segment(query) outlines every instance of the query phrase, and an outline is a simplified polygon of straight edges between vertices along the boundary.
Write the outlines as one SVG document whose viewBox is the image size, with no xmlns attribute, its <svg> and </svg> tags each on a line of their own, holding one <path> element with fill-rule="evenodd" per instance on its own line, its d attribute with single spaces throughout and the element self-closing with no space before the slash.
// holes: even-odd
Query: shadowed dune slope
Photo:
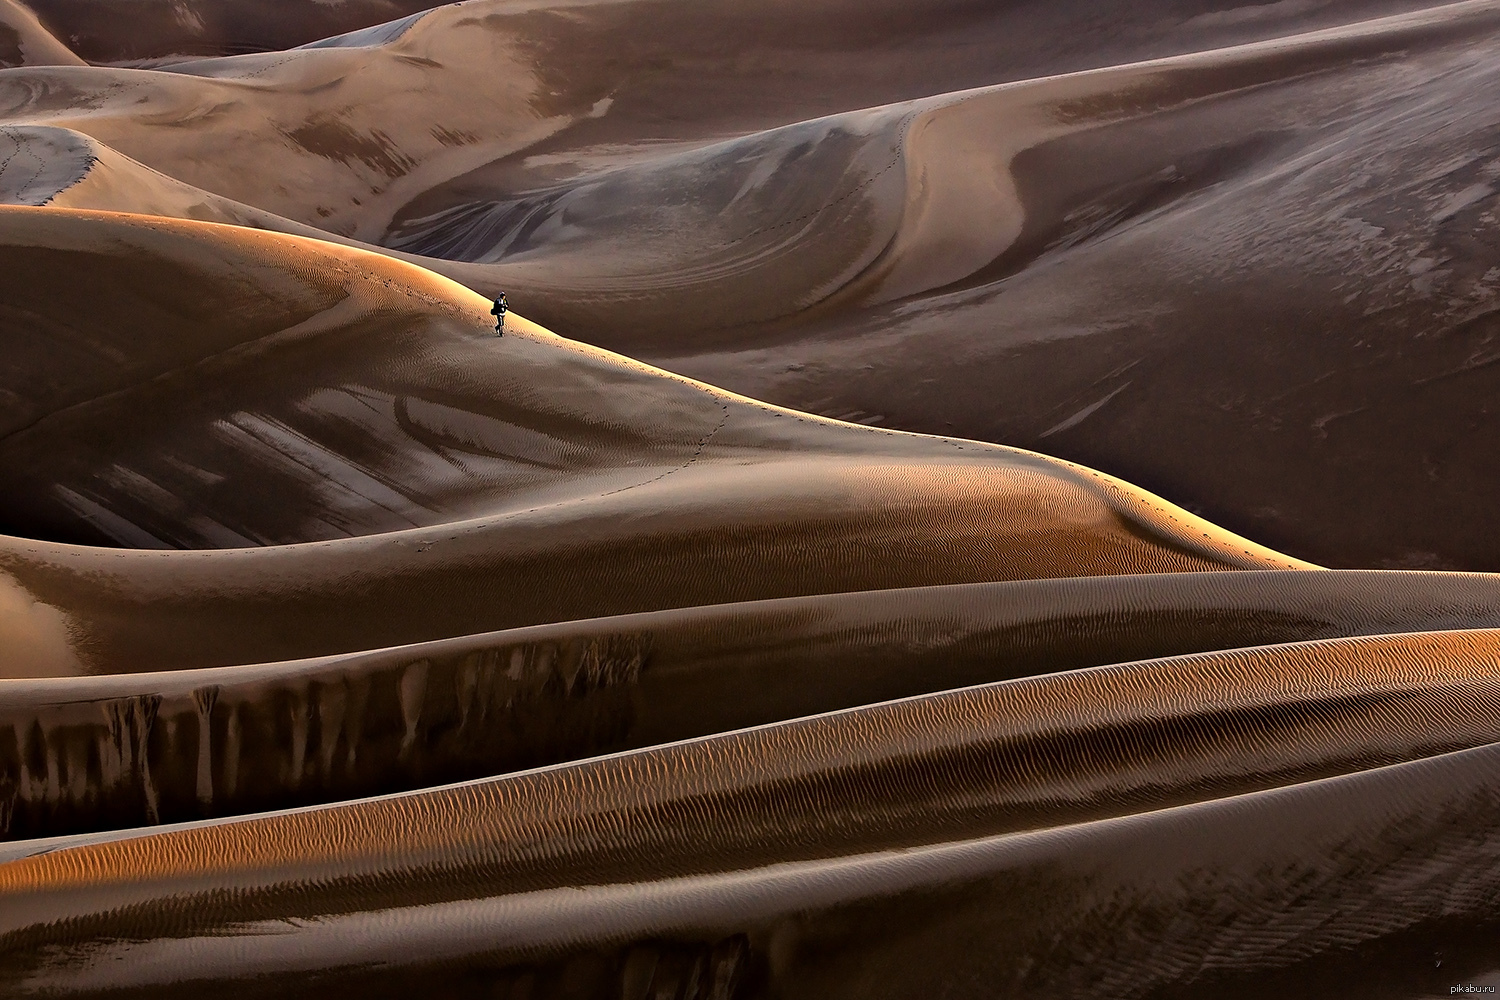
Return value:
<svg viewBox="0 0 1500 1000">
<path fill-rule="evenodd" d="M 1160 55 L 1430 5 L 1432 0 L 1304 0 L 1245 7 L 1221 0 L 1157 0 L 1108 9 L 1079 0 L 1010 3 L 1001 7 L 958 0 L 932 0 L 919 10 L 888 0 L 806 0 L 802 2 L 614 2 L 602 5 L 533 2 L 500 7 L 505 14 L 525 21 L 542 56 L 563 75 L 610 89 L 610 83 L 640 90 L 644 100 L 681 91 L 682 63 L 716 63 L 763 87 L 797 94 L 812 80 L 848 83 L 857 74 L 860 84 L 953 89 L 952 75 L 1004 71 L 1033 76 L 1053 67 L 1079 68 L 1079 61 Z M 90 62 L 109 62 L 281 50 L 400 19 L 428 8 L 417 0 L 345 0 L 337 5 L 280 0 L 29 0 L 28 6 Z M 721 85 L 711 94 L 713 105 L 757 103 Z M 729 47 L 759 51 L 761 67 L 737 65 Z M 655 23 L 671 23 L 676 30 L 671 40 L 652 30 Z M 867 64 L 871 57 L 884 62 L 878 71 Z M 810 54 L 833 64 L 819 67 Z"/>
<path fill-rule="evenodd" d="M 556 888 L 651 883 L 740 871 L 740 881 L 775 878 L 767 864 L 869 859 L 874 852 L 913 848 L 1088 821 L 1300 783 L 1316 798 L 1318 780 L 1494 743 L 1496 732 L 1495 632 L 1481 630 L 1322 641 L 1076 671 L 900 701 L 429 792 L 69 846 L 66 840 L 0 865 L 0 887 L 10 899 L 0 932 L 11 989 L 43 987 L 74 993 L 187 981 L 255 987 L 253 977 L 356 967 L 378 957 L 395 966 L 486 957 L 503 965 L 576 952 L 597 932 L 578 914 L 562 925 L 514 908 L 502 941 L 466 930 L 479 902 L 491 907 Z M 1421 922 L 1432 891 L 1409 884 L 1377 921 L 1343 933 L 1363 941 Z M 1242 940 L 1238 961 L 1272 967 L 1289 964 L 1322 934 L 1293 924 L 1275 946 Z M 388 928 L 414 922 L 415 933 L 444 944 L 397 956 L 385 950 L 389 933 L 365 933 L 366 914 L 378 907 Z M 695 932 L 711 940 L 764 932 L 764 915 L 716 913 Z M 246 919 L 282 924 L 279 945 L 246 951 L 222 935 L 246 933 Z M 1448 789 L 1415 787 L 1411 794 L 1375 798 L 1395 812 Z M 72 947 L 38 952 L 65 925 Z M 1250 896 L 1276 888 L 1279 879 L 1261 877 Z M 691 903 L 676 921 L 680 933 L 693 925 Z M 1450 912 L 1470 914 L 1476 900 L 1450 902 Z M 878 880 L 854 897 L 884 895 Z M 1452 818 L 1484 809 L 1478 798 Z M 859 980 L 826 987 L 842 993 Z"/>
<path fill-rule="evenodd" d="M 701 130 L 661 149 L 660 139 L 565 153 L 548 149 L 553 138 L 602 118 L 626 127 L 611 95 L 581 106 L 570 88 L 556 89 L 521 27 L 498 2 L 450 7 L 298 51 L 173 64 L 166 73 L 119 69 L 41 70 L 0 81 L 12 121 L 71 127 L 179 181 L 304 224 L 436 258 L 494 263 L 485 269 L 432 265 L 484 291 L 505 284 L 524 290 L 546 322 L 582 329 L 609 347 L 699 349 L 705 332 L 841 306 L 866 306 L 932 292 L 983 274 L 1018 243 L 1027 213 L 1010 176 L 1012 158 L 1050 140 L 1123 120 L 1154 119 L 1184 106 L 1266 85 L 1282 85 L 1304 99 L 1323 74 L 1380 76 L 1363 64 L 1423 50 L 1468 52 L 1500 17 L 1489 0 L 1470 2 L 1262 43 L 888 104 L 714 142 L 722 133 Z M 78 193 L 74 206 L 130 210 L 122 197 Z M 514 192 L 499 200 L 473 196 L 496 186 Z M 424 108 L 442 107 L 438 123 Z M 736 345 L 755 341 L 736 331 Z"/>
<path fill-rule="evenodd" d="M 1104 986 L 1121 997 L 1188 995 L 1200 991 L 1308 995 L 1330 984 L 1412 998 L 1439 995 L 1453 977 L 1492 978 L 1494 925 L 1484 913 L 1495 886 L 1495 747 L 1196 804 L 1030 833 L 715 875 L 537 891 L 490 900 L 425 905 L 346 919 L 251 922 L 228 935 L 101 941 L 97 964 L 82 949 L 19 961 L 9 970 L 18 995 L 191 997 L 208 985 L 229 997 L 272 997 L 297 989 L 310 995 L 400 997 L 418 988 L 458 996 L 610 997 L 643 985 L 669 995 L 731 995 L 905 997 L 929 989 L 938 971 L 952 997 L 1088 997 Z M 322 953 L 346 961 L 340 975 L 308 974 L 309 959 Z M 286 946 L 274 955 L 243 949 L 246 932 Z M 359 967 L 375 949 L 418 962 Z M 90 865 L 96 859 L 69 851 L 55 860 Z M 1203 913 L 1213 920 L 1181 920 L 1182 913 Z"/>
<path fill-rule="evenodd" d="M 16 0 L 0 0 L 0 69 L 21 66 L 64 65 L 82 66 L 85 62 L 44 28 L 31 10 Z"/>
<path fill-rule="evenodd" d="M 1494 479 L 1485 454 L 1494 268 L 1494 3 L 1478 0 L 1420 10 L 1289 3 L 1230 10 L 1163 9 L 1151 29 L 1104 43 L 1106 16 L 1074 18 L 1075 39 L 1038 23 L 1036 65 L 978 44 L 1054 16 L 1022 4 L 992 11 L 943 6 L 922 29 L 888 9 L 870 13 L 870 36 L 833 31 L 838 5 L 813 5 L 798 15 L 829 50 L 810 55 L 768 28 L 770 10 L 707 5 L 681 40 L 694 57 L 653 56 L 657 12 L 636 4 L 523 8 L 485 0 L 362 31 L 324 47 L 168 64 L 152 71 L 117 67 L 20 68 L 0 77 L 0 106 L 14 131 L 58 126 L 90 136 L 93 168 L 79 174 L 76 155 L 37 139 L 30 152 L 66 160 L 40 176 L 0 177 L 10 201 L 169 214 L 378 244 L 488 294 L 502 287 L 549 328 L 760 398 L 826 415 L 1030 447 L 1106 469 L 1305 558 L 1332 564 L 1484 569 L 1500 566 L 1494 538 L 1473 532 Z M 741 89 L 742 75 L 793 67 L 772 86 Z"/>
<path fill-rule="evenodd" d="M 5 834 L 17 838 L 236 814 L 411 789 L 732 730 L 842 708 L 997 680 L 1188 652 L 1357 635 L 1500 626 L 1500 580 L 1486 576 L 1345 571 L 1314 573 L 1275 571 L 1102 577 L 864 592 L 703 607 L 548 625 L 309 660 L 103 677 L 0 680 L 0 769 L 15 790 Z"/>
<path fill-rule="evenodd" d="M 1500 985 L 1500 576 L 1430 569 L 1500 567 L 1490 517 L 1499 151 L 1495 102 L 1500 2 L 1153 0 L 1139 4 L 863 0 L 471 0 L 423 12 L 404 0 L 37 0 L 0 2 L 0 842 L 0 994 L 6 997 L 628 1000 L 1379 997 L 1430 1000 L 1461 982 Z M 515 308 L 497 337 L 487 298 L 503 287 Z"/>
<path fill-rule="evenodd" d="M 71 620 L 79 657 L 101 670 L 199 666 L 320 654 L 540 622 L 733 600 L 984 580 L 1300 565 L 1107 477 L 1037 455 L 960 440 L 919 437 L 836 423 L 776 409 L 551 336 L 517 319 L 503 339 L 490 334 L 483 299 L 437 276 L 374 254 L 238 228 L 44 208 L 0 211 L 3 266 L 24 279 L 6 302 L 9 367 L 0 465 L 7 474 L 4 522 L 15 534 L 145 546 L 231 546 L 225 553 L 105 550 L 13 538 L 0 543 L 0 566 L 26 593 Z M 107 325 L 90 304 L 110 303 Z"/>
<path fill-rule="evenodd" d="M 683 358 L 723 344 L 742 352 L 770 341 L 776 354 L 799 326 L 905 299 L 904 316 L 917 311 L 910 299 L 1006 278 L 1061 235 L 1037 227 L 1067 228 L 1071 244 L 1114 228 L 1123 218 L 1085 218 L 1090 192 L 1063 191 L 1064 204 L 1044 207 L 1068 220 L 1040 219 L 1017 188 L 1012 165 L 1021 154 L 1106 125 L 1133 123 L 1139 128 L 1200 104 L 1273 88 L 1283 106 L 1344 95 L 1367 80 L 1386 87 L 1383 104 L 1412 100 L 1414 88 L 1406 66 L 1394 73 L 1387 64 L 1418 49 L 1459 65 L 1484 57 L 1500 19 L 1495 5 L 1481 1 L 1261 43 L 947 94 L 807 122 L 595 170 L 499 200 L 468 197 L 478 179 L 460 179 L 426 194 L 404 210 L 383 242 L 394 249 L 465 261 L 495 262 L 494 269 L 444 270 L 481 289 L 506 284 L 533 296 L 546 321 L 632 353 Z M 1088 167 L 1087 178 L 1123 199 L 1126 217 L 1163 206 L 1231 171 L 1269 170 L 1283 156 L 1275 120 L 1189 153 L 1157 151 L 1181 177 L 1157 167 L 1157 177 L 1109 177 L 1109 165 Z M 917 356 L 902 371 L 930 365 Z M 884 342 L 883 328 L 865 332 Z"/>
<path fill-rule="evenodd" d="M 888 306 L 826 310 L 777 327 L 726 332 L 721 348 L 623 347 L 664 366 L 800 409 L 924 431 L 953 433 L 1034 448 L 1107 469 L 1287 551 L 1328 564 L 1496 569 L 1500 554 L 1483 499 L 1495 492 L 1493 394 L 1500 133 L 1489 93 L 1495 88 L 1494 29 L 1471 25 L 1474 34 L 1390 59 L 1352 62 L 1269 85 L 1179 102 L 1190 93 L 1176 85 L 1067 108 L 1067 127 L 1015 154 L 1003 179 L 1016 193 L 1015 242 L 983 264 L 978 253 L 942 288 L 896 287 L 907 296 Z"/>
<path fill-rule="evenodd" d="M 344 0 L 335 4 L 297 2 L 292 0 L 134 0 L 122 4 L 103 0 L 27 0 L 30 7 L 61 37 L 69 39 L 75 50 L 92 62 L 110 62 L 190 55 L 213 56 L 287 48 L 381 23 L 422 10 L 427 5 L 409 0 Z"/>
</svg>

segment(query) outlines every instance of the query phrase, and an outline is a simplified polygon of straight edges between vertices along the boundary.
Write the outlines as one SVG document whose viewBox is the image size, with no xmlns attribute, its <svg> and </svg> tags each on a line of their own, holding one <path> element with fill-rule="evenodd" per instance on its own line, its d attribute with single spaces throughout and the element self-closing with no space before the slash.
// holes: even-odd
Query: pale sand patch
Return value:
<svg viewBox="0 0 1500 1000">
<path fill-rule="evenodd" d="M 80 675 L 87 672 L 73 650 L 68 616 L 56 607 L 37 600 L 8 574 L 0 572 L 0 677 L 56 677 Z"/>
</svg>

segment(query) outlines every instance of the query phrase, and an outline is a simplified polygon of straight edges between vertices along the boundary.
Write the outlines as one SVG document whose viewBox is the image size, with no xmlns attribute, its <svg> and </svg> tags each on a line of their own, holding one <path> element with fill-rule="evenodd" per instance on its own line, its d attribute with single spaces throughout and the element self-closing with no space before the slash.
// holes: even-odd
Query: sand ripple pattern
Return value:
<svg viewBox="0 0 1500 1000">
<path fill-rule="evenodd" d="M 885 316 L 938 324 L 971 308 L 1034 309 L 1024 281 L 1224 199 L 1235 168 L 1201 148 L 1166 172 L 1125 176 L 1181 141 L 1192 115 L 1264 102 L 1263 130 L 1233 136 L 1233 149 L 1300 157 L 1287 107 L 1339 107 L 1344 137 L 1376 119 L 1394 135 L 1493 74 L 1481 55 L 1500 22 L 1492 0 L 1351 14 L 1339 2 L 1147 12 L 1193 45 L 1157 52 L 1128 12 L 1096 63 L 1004 79 L 982 52 L 1067 51 L 1088 10 L 982 12 L 967 4 L 846 4 L 672 6 L 680 65 L 632 21 L 643 6 L 471 0 L 422 12 L 397 3 L 327 5 L 269 28 L 235 0 L 92 33 L 67 3 L 1 4 L 0 211 L 0 996 L 578 1000 L 1449 995 L 1455 983 L 1500 984 L 1500 575 L 1420 570 L 1328 569 L 1265 546 L 1087 464 L 964 437 L 882 429 L 883 413 L 790 409 L 555 334 L 530 313 L 593 342 L 708 359 L 743 382 L 809 329 L 874 370 Z M 1476 233 L 1497 175 L 1484 150 L 1431 169 L 1469 185 L 1429 206 L 1425 224 Z M 1048 443 L 1105 421 L 1143 371 L 1127 359 L 1045 423 Z M 682 86 L 726 50 L 754 100 Z M 1380 264 L 1434 283 L 1450 261 L 1406 256 Z M 520 309 L 495 336 L 485 293 L 504 285 Z M 1479 136 L 1482 100 L 1466 96 L 1453 134 Z M 865 46 L 816 61 L 791 37 Z M 890 372 L 902 391 L 944 395 L 916 369 Z M 1029 17 L 1048 27 L 1016 50 L 1002 37 Z M 1481 342 L 1455 372 L 1484 372 L 1494 353 Z M 1082 157 L 1115 128 L 1119 160 Z M 1482 340 L 1484 296 L 1461 323 Z M 1054 338 L 1093 364 L 1086 336 Z"/>
</svg>

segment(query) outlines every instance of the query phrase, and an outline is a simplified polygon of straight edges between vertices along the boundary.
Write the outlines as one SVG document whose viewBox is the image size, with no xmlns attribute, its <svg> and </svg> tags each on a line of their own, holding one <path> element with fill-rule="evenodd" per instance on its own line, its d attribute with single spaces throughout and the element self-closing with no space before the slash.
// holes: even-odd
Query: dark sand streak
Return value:
<svg viewBox="0 0 1500 1000">
<path fill-rule="evenodd" d="M 1500 567 L 1489 525 L 1500 135 L 1493 99 L 1500 2 L 980 3 L 969 0 L 624 0 L 604 5 L 477 0 L 418 13 L 402 0 L 325 4 L 134 0 L 0 0 L 0 159 L 0 996 L 10 997 L 616 1000 L 1435 997 L 1459 982 L 1500 983 L 1500 575 L 1319 568 L 1200 518 L 1174 501 L 1329 564 Z M 504 287 L 516 309 L 495 337 L 486 296 Z"/>
</svg>

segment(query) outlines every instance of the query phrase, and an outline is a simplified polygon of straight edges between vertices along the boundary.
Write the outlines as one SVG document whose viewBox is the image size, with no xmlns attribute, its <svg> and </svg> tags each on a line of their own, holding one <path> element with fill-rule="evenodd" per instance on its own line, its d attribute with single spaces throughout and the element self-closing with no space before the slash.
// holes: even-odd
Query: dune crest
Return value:
<svg viewBox="0 0 1500 1000">
<path fill-rule="evenodd" d="M 40 23 L 35 14 L 18 0 L 0 0 L 0 69 L 21 66 L 82 66 L 85 62 L 55 37 Z"/>
<path fill-rule="evenodd" d="M 60 680 L 15 679 L 1 685 L 0 726 L 18 734 L 10 759 L 0 743 L 0 767 L 18 775 L 8 833 L 14 838 L 109 829 L 129 816 L 139 823 L 175 822 L 406 790 L 762 725 L 777 720 L 981 683 L 1181 653 L 1195 649 L 1500 625 L 1500 584 L 1488 576 L 1338 571 L 1321 573 L 1271 572 L 1118 576 L 872 591 L 700 607 L 546 625 L 303 660 Z M 80 782 L 51 780 L 97 745 L 136 761 Z M 197 733 L 196 746 L 171 748 L 149 736 L 167 725 Z M 289 717 L 301 733 L 290 741 L 280 732 Z M 135 729 L 140 751 L 121 738 Z"/>
<path fill-rule="evenodd" d="M 0 0 L 0 912 L 0 993 L 7 997 L 704 1000 L 1375 995 L 1414 1000 L 1500 979 L 1493 901 L 1500 893 L 1500 576 L 1438 569 L 1500 566 L 1490 522 L 1500 174 L 1500 0 L 979 4 L 964 0 L 472 0 L 421 11 L 404 0 L 272 4 L 250 0 Z"/>
<path fill-rule="evenodd" d="M 875 706 L 440 790 L 143 835 L 86 839 L 0 864 L 0 889 L 24 905 L 0 927 L 1 938 L 22 945 L 64 922 L 74 929 L 72 954 L 27 956 L 15 949 L 3 972 L 20 988 L 54 983 L 73 992 L 182 983 L 181 961 L 193 954 L 193 981 L 234 983 L 251 976 L 356 967 L 390 946 L 386 935 L 359 931 L 370 898 L 379 897 L 390 919 L 447 942 L 439 951 L 395 959 L 397 968 L 520 952 L 554 954 L 589 936 L 591 921 L 580 914 L 561 926 L 527 910 L 475 915 L 509 928 L 501 941 L 470 931 L 464 901 L 525 897 L 552 889 L 648 882 L 664 886 L 709 874 L 775 880 L 775 861 L 879 863 L 882 854 L 938 842 L 974 848 L 1005 834 L 1051 825 L 1053 836 L 1087 836 L 1087 824 L 1134 812 L 1149 822 L 1206 793 L 1232 808 L 1255 808 L 1266 784 L 1291 782 L 1296 794 L 1337 794 L 1339 776 L 1386 777 L 1375 770 L 1429 758 L 1426 770 L 1477 765 L 1488 774 L 1495 732 L 1494 632 L 1474 631 L 1329 641 L 1072 672 Z M 756 940 L 791 906 L 838 911 L 831 901 L 784 891 L 777 906 L 673 920 L 673 933 Z M 305 938 L 251 951 L 214 946 L 227 929 L 214 889 L 197 888 L 233 884 L 238 904 Z M 1431 894 L 1408 887 L 1385 919 L 1358 932 L 1361 941 L 1418 923 Z M 1116 725 L 1142 743 L 1111 767 L 1091 741 Z M 1277 965 L 1276 950 L 1244 942 L 1238 956 L 1253 966 Z M 887 893 L 877 882 L 838 901 L 878 906 Z M 1323 935 L 1301 928 L 1285 937 L 1317 948 Z M 1477 800 L 1457 815 L 1465 829 L 1488 805 Z M 1171 695 L 1162 703 L 1158 666 L 1172 666 Z M 1408 813 L 1398 808 L 1379 827 L 1388 836 Z M 1207 696 L 1209 726 L 1190 707 Z M 901 797 L 869 795 L 880 786 L 905 789 Z M 1452 792 L 1440 786 L 1417 793 L 1422 799 Z M 823 749 L 816 763 L 806 758 L 809 744 Z M 983 866 L 963 880 L 984 883 Z M 1440 718 L 1453 728 L 1423 726 Z"/>
<path fill-rule="evenodd" d="M 32 369 L 8 389 L 13 409 L 0 457 L 12 478 L 5 517 L 12 532 L 138 546 L 284 544 L 240 553 L 92 552 L 63 545 L 9 544 L 0 559 L 30 589 L 109 627 L 90 646 L 100 670 L 119 657 L 188 657 L 180 665 L 355 649 L 314 624 L 343 601 L 318 609 L 315 579 L 363 579 L 386 642 L 651 608 L 854 589 L 1122 572 L 1302 566 L 1107 476 L 1014 449 L 844 425 L 777 409 L 552 336 L 516 317 L 503 340 L 490 335 L 484 299 L 438 276 L 375 254 L 268 233 L 142 217 L 16 208 L 3 211 L 9 268 L 26 269 Z M 114 283 L 116 307 L 138 295 L 149 327 L 116 326 L 86 334 L 93 317 L 51 287 L 82 268 Z M 299 585 L 260 612 L 282 621 L 278 642 L 210 639 L 213 604 L 234 617 L 249 609 L 233 596 L 281 578 Z M 199 623 L 175 638 L 116 616 L 131 602 L 176 603 Z M 396 614 L 412 586 L 448 608 L 438 620 Z M 655 582 L 622 590 L 634 553 L 654 552 Z M 190 403 L 184 385 L 210 371 L 222 389 L 206 403 Z M 137 414 L 128 443 L 108 437 L 123 412 Z M 257 389 L 273 377 L 291 406 Z M 94 452 L 56 447 L 61 440 L 94 441 Z M 577 573 L 599 581 L 599 589 L 577 592 Z M 130 350 L 134 367 L 118 368 L 118 351 Z M 352 619 L 339 626 L 349 636 L 364 630 Z M 285 544 L 323 539 L 317 551 Z M 191 289 L 191 310 L 174 290 Z M 864 548 L 879 536 L 882 556 Z M 721 577 L 714 564 L 741 567 Z"/>
<path fill-rule="evenodd" d="M 177 62 L 156 73 L 92 68 L 10 84 L 15 116 L 74 129 L 204 194 L 141 192 L 77 191 L 69 205 L 244 223 L 306 235 L 308 226 L 373 247 L 379 245 L 485 292 L 504 287 L 523 289 L 542 321 L 616 348 L 682 358 L 683 332 L 748 327 L 805 315 L 814 319 L 1003 277 L 1035 253 L 1011 162 L 1028 150 L 1109 125 L 1156 119 L 1200 102 L 1272 86 L 1493 28 L 1497 14 L 1490 0 L 1467 1 L 1279 39 L 947 94 L 846 113 L 716 142 L 705 136 L 663 156 L 647 144 L 623 145 L 622 164 L 590 169 L 585 148 L 564 177 L 491 200 L 468 198 L 469 178 L 510 163 L 510 186 L 544 174 L 555 154 L 528 155 L 568 136 L 610 105 L 567 90 L 545 93 L 545 68 L 528 63 L 521 25 L 503 5 L 444 8 L 288 52 Z M 445 107 L 443 121 L 411 120 L 393 109 L 415 89 Z M 71 95 L 53 112 L 39 96 L 53 86 Z M 299 182 L 266 187 L 250 165 Z M 664 204 L 650 194 L 666 187 L 682 193 Z M 233 131 L 234 155 L 215 145 Z"/>
<path fill-rule="evenodd" d="M 430 186 L 516 150 L 566 125 L 569 116 L 540 113 L 533 107 L 537 81 L 516 50 L 515 34 L 490 28 L 462 8 L 443 8 L 375 45 L 335 46 L 172 63 L 151 71 L 106 67 L 50 68 L 0 80 L 0 105 L 10 120 L 72 128 L 187 184 L 344 235 L 376 237 L 399 206 Z M 454 109 L 439 122 L 407 122 L 401 111 L 415 90 Z M 284 180 L 267 187 L 265 170 Z"/>
</svg>

